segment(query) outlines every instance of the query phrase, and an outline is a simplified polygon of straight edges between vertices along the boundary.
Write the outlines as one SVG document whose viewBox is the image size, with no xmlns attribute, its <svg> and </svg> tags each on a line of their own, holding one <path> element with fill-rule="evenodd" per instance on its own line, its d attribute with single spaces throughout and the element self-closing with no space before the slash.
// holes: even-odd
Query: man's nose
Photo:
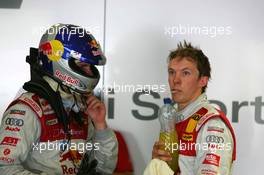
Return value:
<svg viewBox="0 0 264 175">
<path fill-rule="evenodd" d="M 178 84 L 181 83 L 181 78 L 179 74 L 175 74 L 173 78 L 173 80 L 174 84 Z"/>
</svg>

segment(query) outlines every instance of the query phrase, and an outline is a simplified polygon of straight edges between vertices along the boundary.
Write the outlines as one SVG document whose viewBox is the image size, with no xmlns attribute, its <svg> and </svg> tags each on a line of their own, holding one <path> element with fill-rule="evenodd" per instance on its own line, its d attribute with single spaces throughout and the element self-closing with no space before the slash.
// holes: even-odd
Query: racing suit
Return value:
<svg viewBox="0 0 264 175">
<path fill-rule="evenodd" d="M 178 135 L 180 144 L 179 155 L 179 167 L 182 175 L 230 175 L 232 170 L 232 165 L 236 155 L 236 144 L 234 132 L 228 120 L 224 114 L 220 111 L 214 108 L 207 100 L 205 94 L 201 94 L 198 98 L 181 111 L 177 111 L 176 122 L 176 128 Z"/>
<path fill-rule="evenodd" d="M 24 174 L 31 175 L 36 174 L 49 175 L 76 174 L 85 151 L 88 151 L 92 159 L 96 159 L 98 162 L 96 169 L 103 174 L 111 174 L 115 168 L 117 159 L 117 143 L 115 135 L 109 128 L 99 131 L 95 130 L 90 118 L 86 116 L 83 117 L 83 124 L 81 127 L 69 113 L 70 125 L 69 125 L 71 136 L 70 142 L 68 142 L 64 133 L 62 124 L 58 122 L 55 114 L 48 101 L 33 93 L 25 92 L 17 99 L 11 103 L 3 115 L 2 122 L 0 129 L 0 174 L 10 175 L 17 174 Z"/>
</svg>

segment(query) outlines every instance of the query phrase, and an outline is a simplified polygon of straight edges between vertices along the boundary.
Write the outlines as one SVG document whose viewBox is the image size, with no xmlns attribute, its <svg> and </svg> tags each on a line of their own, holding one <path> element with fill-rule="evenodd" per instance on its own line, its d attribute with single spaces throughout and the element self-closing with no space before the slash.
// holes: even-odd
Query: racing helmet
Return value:
<svg viewBox="0 0 264 175">
<path fill-rule="evenodd" d="M 106 58 L 103 53 L 99 44 L 95 39 L 91 33 L 87 31 L 82 27 L 69 24 L 55 24 L 48 29 L 43 35 L 40 41 L 38 50 L 39 64 L 43 72 L 50 77 L 56 81 L 68 87 L 75 92 L 83 94 L 91 92 L 95 87 L 100 79 L 100 75 L 98 70 L 94 65 L 104 65 L 106 62 Z M 80 63 L 89 67 L 91 73 L 87 74 L 79 65 Z"/>
</svg>

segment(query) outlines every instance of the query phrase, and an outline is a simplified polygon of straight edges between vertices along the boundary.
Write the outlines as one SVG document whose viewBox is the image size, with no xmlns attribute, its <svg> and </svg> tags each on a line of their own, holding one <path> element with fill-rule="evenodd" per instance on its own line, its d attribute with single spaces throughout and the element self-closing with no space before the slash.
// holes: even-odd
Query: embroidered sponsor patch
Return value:
<svg viewBox="0 0 264 175">
<path fill-rule="evenodd" d="M 202 175 L 216 175 L 219 174 L 215 171 L 208 169 L 202 169 L 201 172 Z"/>
<path fill-rule="evenodd" d="M 32 99 L 25 97 L 24 98 L 20 99 L 24 101 L 31 106 L 34 110 L 35 111 L 38 113 L 42 111 L 41 110 L 40 107 L 36 104 L 37 103 L 32 100 Z"/>
<path fill-rule="evenodd" d="M 196 127 L 197 123 L 197 121 L 191 118 L 189 121 L 185 131 L 188 133 L 192 133 Z"/>
<path fill-rule="evenodd" d="M 0 161 L 5 162 L 9 164 L 14 163 L 15 159 L 6 157 L 0 157 Z"/>
<path fill-rule="evenodd" d="M 55 113 L 53 109 L 51 108 L 45 108 L 47 109 L 43 109 L 43 114 L 46 115 L 54 114 Z"/>
<path fill-rule="evenodd" d="M 20 127 L 24 125 L 24 120 L 16 118 L 9 118 L 11 117 L 7 118 L 5 121 L 5 124 L 11 126 L 16 126 Z"/>
<path fill-rule="evenodd" d="M 197 125 L 198 125 L 198 128 L 209 118 L 215 115 L 214 113 L 209 113 L 207 114 L 200 119 Z"/>
<path fill-rule="evenodd" d="M 3 152 L 4 155 L 6 156 L 10 154 L 11 152 L 12 151 L 8 148 L 6 148 Z"/>
<path fill-rule="evenodd" d="M 193 141 L 193 135 L 191 134 L 186 134 L 184 133 L 182 137 L 182 140 L 189 141 Z"/>
<path fill-rule="evenodd" d="M 212 165 L 219 167 L 220 157 L 221 156 L 217 156 L 219 155 L 208 153 L 210 154 L 207 154 L 203 162 L 203 164 L 207 164 Z"/>
<path fill-rule="evenodd" d="M 10 114 L 24 115 L 25 115 L 26 111 L 14 109 L 12 110 L 10 110 Z"/>
<path fill-rule="evenodd" d="M 206 138 L 206 142 L 209 143 L 224 143 L 224 141 L 225 141 L 223 137 L 215 135 L 208 135 Z"/>
<path fill-rule="evenodd" d="M 4 129 L 7 131 L 15 132 L 19 132 L 20 130 L 20 128 L 16 127 L 10 127 L 8 126 Z"/>
<path fill-rule="evenodd" d="M 192 115 L 192 119 L 196 120 L 197 122 L 202 116 L 202 115 L 195 113 L 196 114 Z"/>
<path fill-rule="evenodd" d="M 77 174 L 78 169 L 75 167 L 69 167 L 66 165 L 61 165 L 62 171 L 62 173 L 67 175 L 70 174 Z"/>
<path fill-rule="evenodd" d="M 1 145 L 5 145 L 16 146 L 19 140 L 19 138 L 9 137 L 4 137 L 4 138 L 1 143 Z"/>
<path fill-rule="evenodd" d="M 54 125 L 58 123 L 58 119 L 56 117 L 55 119 L 51 119 L 46 121 L 46 125 L 50 126 L 53 125 Z"/>
<path fill-rule="evenodd" d="M 72 161 L 72 160 L 76 162 L 74 163 L 79 163 L 81 160 L 83 156 L 81 156 L 83 155 L 79 153 L 78 150 L 70 150 L 61 155 L 60 163 L 61 162 L 62 162 L 67 160 Z"/>
<path fill-rule="evenodd" d="M 62 163 L 65 161 L 73 161 L 74 165 L 80 166 L 80 165 L 83 155 L 78 152 L 78 150 L 70 150 L 65 153 L 61 155 L 60 163 L 61 162 Z M 66 165 L 62 165 L 63 174 L 76 174 L 75 169 L 71 168 L 68 168 Z"/>
<path fill-rule="evenodd" d="M 224 132 L 224 128 L 222 128 L 214 126 L 209 126 L 207 129 L 208 132 L 218 132 L 223 133 Z"/>
<path fill-rule="evenodd" d="M 190 133 L 192 133 L 196 127 L 197 125 L 197 124 L 202 117 L 202 116 L 206 114 L 208 110 L 206 108 L 202 108 L 199 110 L 191 116 L 186 128 L 185 132 Z"/>
<path fill-rule="evenodd" d="M 218 143 L 220 144 L 214 143 L 208 143 L 208 148 L 211 150 L 224 150 L 225 146 L 225 144 L 223 143 Z"/>
</svg>

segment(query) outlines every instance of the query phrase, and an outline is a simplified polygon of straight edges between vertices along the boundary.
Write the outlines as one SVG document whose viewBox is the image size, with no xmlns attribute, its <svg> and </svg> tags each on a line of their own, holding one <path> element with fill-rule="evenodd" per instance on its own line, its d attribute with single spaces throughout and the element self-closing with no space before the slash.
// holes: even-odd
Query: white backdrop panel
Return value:
<svg viewBox="0 0 264 175">
<path fill-rule="evenodd" d="M 222 102 L 226 107 L 229 120 L 238 117 L 238 121 L 233 123 L 237 136 L 237 161 L 234 170 L 234 174 L 261 174 L 261 164 L 264 154 L 260 148 L 264 146 L 264 142 L 260 138 L 264 131 L 263 124 L 257 123 L 255 119 L 255 107 L 253 103 L 255 98 L 263 96 L 263 71 L 261 67 L 264 63 L 262 53 L 264 44 L 262 32 L 264 24 L 260 17 L 264 15 L 262 8 L 264 3 L 260 1 L 213 1 L 209 0 L 201 1 L 190 0 L 182 1 L 168 0 L 164 1 L 154 0 L 139 0 L 129 1 L 113 0 L 107 2 L 106 44 L 106 53 L 108 57 L 108 63 L 106 67 L 106 73 L 105 86 L 110 86 L 114 84 L 139 84 L 144 85 L 148 84 L 167 85 L 166 58 L 170 50 L 175 49 L 178 42 L 185 39 L 202 48 L 211 61 L 212 71 L 212 79 L 209 84 L 208 98 Z M 115 99 L 115 105 L 114 120 L 110 120 L 111 126 L 120 130 L 125 134 L 136 170 L 136 174 L 141 174 L 146 164 L 151 158 L 152 145 L 158 136 L 159 126 L 158 120 L 140 120 L 133 115 L 132 110 L 136 109 L 142 115 L 153 115 L 153 109 L 137 105 L 132 99 L 135 92 L 116 92 L 108 96 Z M 163 96 L 167 96 L 170 92 L 160 93 L 161 98 L 155 98 L 151 95 L 141 95 L 140 100 L 161 105 Z M 238 109 L 236 105 L 244 101 L 245 105 L 239 109 L 238 115 L 235 114 Z M 258 103 L 258 110 L 264 105 Z"/>
<path fill-rule="evenodd" d="M 264 27 L 263 14 L 263 2 L 256 0 L 233 1 L 191 0 L 184 1 L 174 0 L 135 0 L 131 1 L 125 0 L 116 0 L 106 1 L 106 26 L 104 26 L 104 6 L 105 1 L 101 0 L 51 1 L 53 0 L 41 1 L 27 0 L 22 3 L 21 9 L 0 9 L 1 28 L 0 33 L 1 40 L 0 45 L 1 58 L 0 71 L 0 96 L 0 108 L 1 114 L 23 83 L 29 79 L 29 66 L 25 62 L 25 57 L 28 53 L 30 47 L 37 46 L 43 30 L 52 24 L 60 22 L 77 24 L 85 27 L 92 32 L 102 45 L 105 39 L 105 49 L 108 60 L 105 73 L 105 88 L 109 87 L 131 85 L 135 87 L 140 87 L 144 85 L 154 85 L 167 88 L 167 69 L 166 58 L 170 50 L 175 49 L 177 43 L 185 39 L 202 48 L 211 61 L 212 71 L 212 79 L 209 84 L 208 93 L 208 98 L 219 101 L 226 107 L 228 118 L 232 121 L 237 137 L 237 161 L 234 170 L 234 175 L 262 174 L 262 161 L 264 156 L 262 135 L 264 131 L 263 101 L 262 103 L 264 82 L 263 75 L 263 60 L 264 36 L 262 32 Z M 159 131 L 159 124 L 155 112 L 162 103 L 162 98 L 169 95 L 169 91 L 155 93 L 151 95 L 136 95 L 135 91 L 121 92 L 116 88 L 114 94 L 105 94 L 105 102 L 110 106 L 114 104 L 114 108 L 109 108 L 108 122 L 111 127 L 121 131 L 126 138 L 135 169 L 135 174 L 140 175 L 151 157 L 151 151 L 153 143 L 157 139 Z M 244 106 L 237 108 L 242 102 Z"/>
</svg>

